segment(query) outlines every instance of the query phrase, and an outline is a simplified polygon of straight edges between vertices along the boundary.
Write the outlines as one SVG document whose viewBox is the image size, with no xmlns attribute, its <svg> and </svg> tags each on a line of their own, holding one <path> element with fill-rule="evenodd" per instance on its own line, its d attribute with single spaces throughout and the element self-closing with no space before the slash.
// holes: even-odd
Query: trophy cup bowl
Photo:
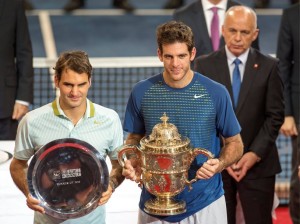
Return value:
<svg viewBox="0 0 300 224">
<path fill-rule="evenodd" d="M 183 191 L 186 185 L 192 190 L 192 184 L 198 180 L 195 178 L 190 181 L 188 179 L 188 171 L 192 162 L 197 155 L 202 154 L 209 158 L 214 158 L 213 154 L 205 149 L 197 148 L 192 149 L 190 146 L 190 140 L 186 137 L 181 137 L 175 125 L 167 122 L 168 118 L 165 113 L 161 118 L 162 122 L 154 126 L 150 136 L 143 137 L 140 142 L 140 147 L 133 145 L 124 145 L 119 148 L 118 155 L 118 160 L 121 166 L 124 166 L 125 159 L 131 159 L 134 157 L 139 160 L 142 171 L 142 177 L 141 182 L 148 191 L 150 193 L 156 196 L 154 199 L 149 199 L 145 204 L 145 210 L 148 214 L 167 216 L 180 214 L 186 212 L 186 205 L 185 201 L 177 201 L 172 197 Z"/>
<path fill-rule="evenodd" d="M 27 179 L 29 190 L 32 196 L 40 200 L 41 204 L 47 214 L 56 218 L 63 219 L 77 218 L 87 214 L 94 210 L 97 206 L 102 193 L 107 190 L 109 177 L 108 170 L 105 160 L 95 148 L 86 142 L 77 139 L 65 138 L 52 141 L 41 147 L 35 154 L 30 162 L 27 175 Z"/>
</svg>

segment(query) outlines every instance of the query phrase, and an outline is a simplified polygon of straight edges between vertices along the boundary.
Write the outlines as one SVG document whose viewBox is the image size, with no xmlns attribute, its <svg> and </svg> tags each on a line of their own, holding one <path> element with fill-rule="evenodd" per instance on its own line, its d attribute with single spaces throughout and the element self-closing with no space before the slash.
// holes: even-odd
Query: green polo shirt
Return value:
<svg viewBox="0 0 300 224">
<path fill-rule="evenodd" d="M 64 113 L 59 104 L 59 100 L 58 97 L 55 101 L 32 111 L 26 114 L 20 122 L 16 138 L 14 157 L 20 160 L 29 160 L 40 147 L 54 140 L 65 138 L 75 138 L 87 142 L 97 149 L 104 158 L 108 155 L 111 160 L 117 160 L 117 155 L 116 148 L 123 144 L 123 134 L 121 122 L 119 116 L 114 110 L 95 104 L 88 100 L 87 101 L 87 108 L 84 115 L 75 126 L 69 118 Z M 92 212 L 80 218 L 67 220 L 63 222 L 65 224 L 70 224 L 95 223 L 100 224 L 105 223 L 105 206 L 99 206 Z M 62 220 L 52 218 L 52 217 L 35 212 L 35 219 L 34 223 L 62 223 L 62 221 Z"/>
</svg>

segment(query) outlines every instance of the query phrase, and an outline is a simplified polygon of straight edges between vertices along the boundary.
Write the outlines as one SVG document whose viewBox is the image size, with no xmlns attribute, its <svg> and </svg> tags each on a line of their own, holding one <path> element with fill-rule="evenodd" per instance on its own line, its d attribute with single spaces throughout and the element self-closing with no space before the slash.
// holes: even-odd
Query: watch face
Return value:
<svg viewBox="0 0 300 224">
<path fill-rule="evenodd" d="M 29 165 L 27 177 L 28 184 L 31 195 L 41 201 L 41 205 L 45 208 L 45 213 L 56 218 L 63 219 L 75 218 L 83 216 L 87 214 L 96 208 L 99 200 L 103 192 L 107 190 L 109 179 L 108 169 L 105 160 L 95 148 L 86 142 L 80 140 L 69 138 L 52 141 L 40 148 L 33 157 Z"/>
</svg>

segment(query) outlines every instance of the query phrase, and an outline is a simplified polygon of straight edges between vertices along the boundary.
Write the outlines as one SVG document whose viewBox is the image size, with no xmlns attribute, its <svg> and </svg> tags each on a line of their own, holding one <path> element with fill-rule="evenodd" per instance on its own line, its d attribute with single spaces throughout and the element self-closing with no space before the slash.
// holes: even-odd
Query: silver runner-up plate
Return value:
<svg viewBox="0 0 300 224">
<path fill-rule="evenodd" d="M 47 214 L 56 218 L 63 219 L 77 218 L 85 215 L 94 210 L 97 206 L 102 193 L 106 191 L 108 187 L 109 177 L 108 168 L 105 160 L 95 148 L 86 142 L 77 139 L 69 138 L 53 140 L 40 148 L 33 157 L 29 165 L 27 177 L 28 184 L 31 195 L 39 200 L 46 213 Z"/>
</svg>

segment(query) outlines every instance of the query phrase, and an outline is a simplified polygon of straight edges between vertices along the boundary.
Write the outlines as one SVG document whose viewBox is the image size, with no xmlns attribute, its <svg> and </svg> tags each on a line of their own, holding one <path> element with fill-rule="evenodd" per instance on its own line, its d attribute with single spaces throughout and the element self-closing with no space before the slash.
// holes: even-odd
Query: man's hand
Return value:
<svg viewBox="0 0 300 224">
<path fill-rule="evenodd" d="M 29 107 L 22 104 L 16 102 L 14 106 L 13 114 L 12 115 L 12 119 L 17 120 L 21 119 L 28 111 L 29 109 L 27 108 Z"/>
<path fill-rule="evenodd" d="M 258 161 L 258 157 L 255 153 L 251 152 L 246 152 L 238 162 L 232 165 L 226 169 L 231 176 L 238 182 L 244 177 L 246 176 L 248 170 L 252 168 L 256 163 Z"/>
<path fill-rule="evenodd" d="M 218 159 L 208 159 L 198 170 L 196 174 L 196 177 L 199 179 L 208 179 L 210 178 L 217 173 L 221 172 L 223 170 L 224 166 L 222 162 Z"/>
<path fill-rule="evenodd" d="M 33 210 L 41 213 L 44 214 L 45 212 L 44 208 L 39 205 L 40 203 L 40 201 L 36 199 L 29 194 L 28 195 L 26 201 L 28 207 Z"/>
<path fill-rule="evenodd" d="M 108 189 L 107 191 L 102 193 L 102 197 L 100 199 L 98 204 L 99 206 L 103 205 L 108 202 L 108 201 L 112 195 L 113 191 L 111 186 L 109 184 Z"/>
<path fill-rule="evenodd" d="M 286 117 L 285 118 L 284 123 L 282 125 L 280 129 L 280 133 L 286 136 L 297 136 L 298 134 L 298 133 L 295 121 L 293 117 L 292 116 L 288 116 Z"/>
<path fill-rule="evenodd" d="M 141 167 L 138 160 L 136 159 L 125 160 L 125 164 L 123 168 L 122 175 L 125 176 L 126 179 L 129 179 L 138 183 L 140 182 L 141 178 L 141 176 L 142 172 Z"/>
</svg>

